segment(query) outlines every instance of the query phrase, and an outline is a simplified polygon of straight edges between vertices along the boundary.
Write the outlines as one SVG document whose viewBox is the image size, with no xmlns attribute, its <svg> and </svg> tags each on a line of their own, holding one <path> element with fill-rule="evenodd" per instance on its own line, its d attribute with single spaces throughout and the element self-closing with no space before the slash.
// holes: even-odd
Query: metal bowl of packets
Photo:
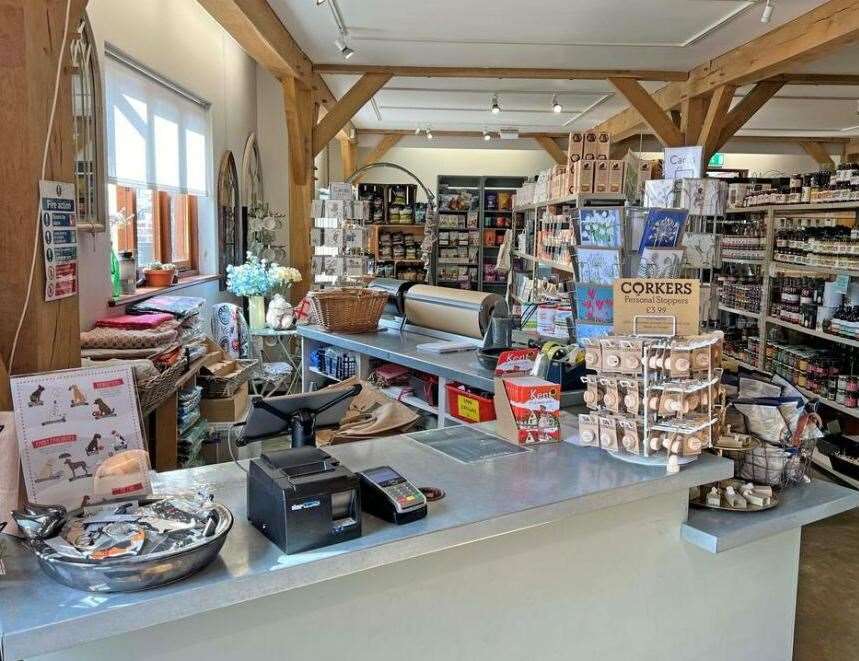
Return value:
<svg viewBox="0 0 859 661">
<path fill-rule="evenodd" d="M 29 506 L 14 513 L 16 521 L 24 533 L 43 570 L 54 579 L 72 588 L 95 592 L 133 592 L 157 587 L 185 578 L 207 566 L 219 553 L 233 524 L 233 516 L 229 509 L 208 497 L 196 496 L 172 496 L 89 506 L 67 513 L 60 507 Z"/>
</svg>

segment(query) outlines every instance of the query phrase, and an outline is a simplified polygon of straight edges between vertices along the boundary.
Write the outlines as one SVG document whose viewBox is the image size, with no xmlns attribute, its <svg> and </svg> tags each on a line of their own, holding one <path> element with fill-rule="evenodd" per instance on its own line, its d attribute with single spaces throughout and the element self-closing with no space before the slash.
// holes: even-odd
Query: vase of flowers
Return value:
<svg viewBox="0 0 859 661">
<path fill-rule="evenodd" d="M 275 263 L 269 263 L 265 258 L 261 259 L 252 253 L 248 251 L 245 263 L 237 266 L 233 265 L 227 265 L 227 290 L 234 295 L 248 299 L 249 315 L 249 324 L 252 329 L 261 329 L 266 327 L 265 297 L 282 288 L 289 289 L 293 283 L 301 280 L 301 275 L 296 269 L 289 267 L 283 267 Z"/>
</svg>

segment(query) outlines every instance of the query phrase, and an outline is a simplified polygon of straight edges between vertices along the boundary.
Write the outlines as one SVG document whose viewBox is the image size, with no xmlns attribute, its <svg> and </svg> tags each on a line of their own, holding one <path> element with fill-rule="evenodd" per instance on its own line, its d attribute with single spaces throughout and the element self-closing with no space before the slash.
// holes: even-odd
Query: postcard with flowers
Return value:
<svg viewBox="0 0 859 661">
<path fill-rule="evenodd" d="M 576 248 L 576 257 L 580 282 L 593 284 L 612 285 L 613 281 L 621 276 L 620 261 L 620 251 L 601 248 Z"/>
<path fill-rule="evenodd" d="M 608 323 L 613 322 L 613 288 L 609 286 L 581 284 L 577 284 L 575 288 L 576 318 L 582 321 Z"/>
<path fill-rule="evenodd" d="M 647 247 L 662 247 L 673 248 L 679 245 L 684 225 L 689 213 L 687 209 L 674 209 L 652 208 L 648 213 L 639 249 L 641 253 Z"/>
<path fill-rule="evenodd" d="M 681 275 L 684 259 L 684 248 L 645 248 L 639 265 L 638 276 L 642 278 L 675 278 Z"/>
<path fill-rule="evenodd" d="M 580 210 L 579 215 L 580 245 L 585 246 L 616 248 L 621 248 L 622 224 L 624 209 L 620 207 L 587 207 Z"/>
</svg>

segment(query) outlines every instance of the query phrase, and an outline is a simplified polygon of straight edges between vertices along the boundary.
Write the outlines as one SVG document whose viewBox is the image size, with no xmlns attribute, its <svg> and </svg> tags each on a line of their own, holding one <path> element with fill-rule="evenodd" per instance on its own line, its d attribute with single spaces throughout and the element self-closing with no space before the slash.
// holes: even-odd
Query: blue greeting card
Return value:
<svg viewBox="0 0 859 661">
<path fill-rule="evenodd" d="M 654 208 L 649 210 L 641 240 L 639 251 L 643 251 L 645 247 L 664 247 L 673 248 L 680 245 L 680 239 L 685 222 L 689 212 L 685 209 L 670 209 Z"/>
<path fill-rule="evenodd" d="M 582 346 L 582 340 L 586 338 L 595 338 L 608 336 L 613 334 L 613 324 L 599 324 L 582 322 L 576 321 L 576 343 Z"/>
<path fill-rule="evenodd" d="M 575 289 L 576 318 L 581 321 L 608 323 L 613 322 L 613 288 L 609 286 L 599 286 L 584 284 L 576 284 Z"/>
<path fill-rule="evenodd" d="M 606 207 L 602 208 L 592 207 L 587 207 L 580 210 L 579 217 L 580 245 L 585 246 L 616 248 L 621 247 L 622 227 L 622 222 L 624 210 L 622 207 Z"/>
</svg>

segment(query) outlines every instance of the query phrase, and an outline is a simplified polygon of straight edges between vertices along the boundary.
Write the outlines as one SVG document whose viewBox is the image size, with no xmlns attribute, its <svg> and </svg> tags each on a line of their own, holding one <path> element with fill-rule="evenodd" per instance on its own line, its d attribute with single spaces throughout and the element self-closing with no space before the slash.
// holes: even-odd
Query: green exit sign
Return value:
<svg viewBox="0 0 859 661">
<path fill-rule="evenodd" d="M 719 152 L 715 152 L 711 158 L 708 164 L 709 167 L 724 167 L 724 154 Z"/>
</svg>

